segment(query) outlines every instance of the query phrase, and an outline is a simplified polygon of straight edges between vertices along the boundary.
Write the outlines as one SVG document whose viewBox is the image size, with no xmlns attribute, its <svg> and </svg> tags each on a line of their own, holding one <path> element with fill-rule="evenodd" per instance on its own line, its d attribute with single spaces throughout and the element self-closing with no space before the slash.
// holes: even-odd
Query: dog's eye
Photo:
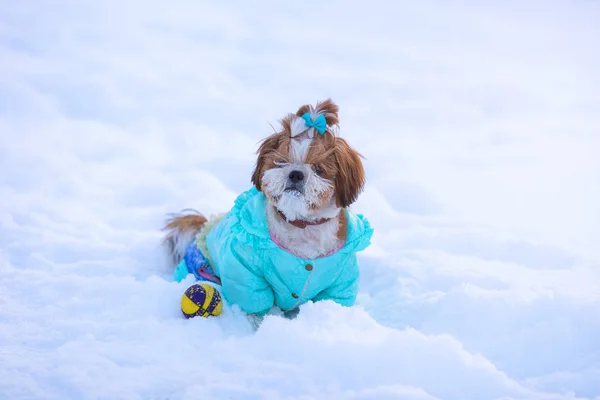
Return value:
<svg viewBox="0 0 600 400">
<path fill-rule="evenodd" d="M 319 176 L 321 176 L 324 172 L 322 168 L 320 166 L 316 165 L 317 166 L 313 166 L 313 169 L 315 173 Z"/>
</svg>

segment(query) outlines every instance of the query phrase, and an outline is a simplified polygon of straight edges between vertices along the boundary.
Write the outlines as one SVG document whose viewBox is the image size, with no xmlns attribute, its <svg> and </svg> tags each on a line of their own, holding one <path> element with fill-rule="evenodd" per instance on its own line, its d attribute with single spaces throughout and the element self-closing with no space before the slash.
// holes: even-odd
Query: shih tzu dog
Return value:
<svg viewBox="0 0 600 400">
<path fill-rule="evenodd" d="M 190 213 L 173 215 L 167 222 L 165 242 L 175 267 L 175 280 L 179 281 L 191 273 L 199 280 L 210 282 L 220 291 L 227 302 L 248 314 L 260 317 L 278 308 L 284 312 L 294 314 L 303 303 L 330 300 L 345 306 L 353 306 L 358 291 L 359 273 L 357 253 L 368 246 L 373 232 L 366 218 L 351 211 L 349 207 L 357 198 L 365 185 L 365 175 L 360 154 L 337 134 L 338 121 L 338 106 L 329 99 L 314 105 L 304 105 L 294 114 L 290 114 L 281 120 L 281 129 L 264 140 L 259 147 L 257 161 L 251 179 L 253 186 L 238 196 L 230 210 L 224 214 L 206 219 L 203 215 Z"/>
</svg>

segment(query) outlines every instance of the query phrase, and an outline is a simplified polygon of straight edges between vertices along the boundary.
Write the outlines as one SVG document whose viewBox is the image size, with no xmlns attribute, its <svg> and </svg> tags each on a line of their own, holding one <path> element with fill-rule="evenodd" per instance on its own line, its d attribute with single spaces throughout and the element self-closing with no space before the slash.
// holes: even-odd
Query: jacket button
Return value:
<svg viewBox="0 0 600 400">
<path fill-rule="evenodd" d="M 296 293 L 292 293 L 292 297 L 296 299 L 299 297 Z"/>
<path fill-rule="evenodd" d="M 308 271 L 312 271 L 313 269 L 313 265 L 311 264 L 306 264 L 305 269 Z"/>
</svg>

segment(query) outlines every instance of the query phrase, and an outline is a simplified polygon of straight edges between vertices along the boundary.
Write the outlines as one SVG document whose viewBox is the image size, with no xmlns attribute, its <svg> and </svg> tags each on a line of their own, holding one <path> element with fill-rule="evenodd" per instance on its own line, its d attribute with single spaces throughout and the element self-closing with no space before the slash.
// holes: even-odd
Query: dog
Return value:
<svg viewBox="0 0 600 400">
<path fill-rule="evenodd" d="M 252 187 L 239 195 L 229 211 L 209 219 L 199 213 L 171 214 L 164 228 L 167 232 L 164 241 L 175 270 L 175 280 L 179 281 L 191 273 L 198 279 L 215 285 L 229 304 L 236 305 L 246 314 L 262 318 L 271 311 L 279 309 L 286 315 L 295 315 L 303 303 L 330 300 L 344 306 L 353 306 L 357 296 L 360 273 L 356 254 L 369 246 L 373 230 L 364 215 L 353 213 L 349 208 L 357 199 L 365 186 L 365 173 L 361 155 L 336 133 L 339 127 L 339 107 L 329 98 L 313 106 L 307 104 L 280 120 L 281 129 L 260 142 L 257 160 L 251 176 Z"/>
</svg>

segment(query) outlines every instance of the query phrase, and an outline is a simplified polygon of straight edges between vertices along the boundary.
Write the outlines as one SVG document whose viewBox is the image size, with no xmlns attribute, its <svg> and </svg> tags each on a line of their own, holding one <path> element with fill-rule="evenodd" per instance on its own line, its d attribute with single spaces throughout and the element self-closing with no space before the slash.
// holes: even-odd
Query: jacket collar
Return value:
<svg viewBox="0 0 600 400">
<path fill-rule="evenodd" d="M 278 246 L 272 240 L 269 233 L 266 214 L 267 200 L 265 194 L 253 187 L 239 195 L 236 201 L 236 205 L 232 211 L 236 216 L 243 230 L 250 235 L 257 237 L 267 247 L 274 247 Z M 350 209 L 343 209 L 346 213 L 348 230 L 345 244 L 339 252 L 350 252 L 362 250 L 369 246 L 373 231 L 368 220 L 361 215 L 353 213 Z"/>
</svg>

